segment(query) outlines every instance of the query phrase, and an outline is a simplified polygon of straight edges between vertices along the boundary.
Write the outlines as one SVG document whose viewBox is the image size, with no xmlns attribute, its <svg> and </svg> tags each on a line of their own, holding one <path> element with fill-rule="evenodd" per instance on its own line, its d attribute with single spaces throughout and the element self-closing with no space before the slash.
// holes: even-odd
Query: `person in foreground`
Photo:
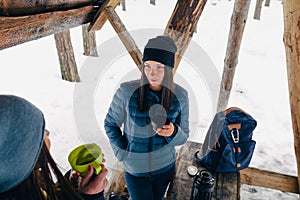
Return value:
<svg viewBox="0 0 300 200">
<path fill-rule="evenodd" d="M 132 200 L 162 200 L 167 188 L 175 173 L 175 163 L 176 157 L 175 146 L 184 144 L 187 140 L 189 133 L 189 103 L 187 91 L 173 81 L 175 53 L 177 48 L 173 40 L 167 36 L 158 36 L 149 40 L 144 49 L 143 59 L 142 74 L 140 79 L 122 83 L 114 96 L 104 122 L 105 129 L 115 155 L 124 165 L 124 174 L 127 187 Z"/>
<path fill-rule="evenodd" d="M 0 200 L 41 200 L 45 199 L 52 200 L 104 200 L 103 190 L 108 184 L 106 177 L 108 171 L 103 164 L 101 174 L 92 179 L 94 170 L 90 165 L 87 175 L 79 179 L 78 186 L 78 191 L 76 191 L 67 178 L 61 173 L 49 152 L 50 142 L 48 137 L 49 133 L 45 128 L 45 122 L 42 112 L 36 107 L 25 99 L 19 97 L 7 95 L 0 95 L 0 156 L 1 160 L 0 165 Z"/>
</svg>

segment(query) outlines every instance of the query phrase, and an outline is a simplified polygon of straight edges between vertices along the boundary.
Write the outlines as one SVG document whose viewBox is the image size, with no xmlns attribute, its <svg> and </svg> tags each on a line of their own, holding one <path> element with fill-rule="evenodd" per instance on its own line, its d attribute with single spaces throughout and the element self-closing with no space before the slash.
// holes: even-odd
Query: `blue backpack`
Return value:
<svg viewBox="0 0 300 200">
<path fill-rule="evenodd" d="M 252 157 L 254 150 L 256 142 L 252 140 L 253 131 L 256 127 L 257 123 L 255 119 L 244 111 L 239 108 L 235 107 L 231 107 L 222 112 L 217 113 L 214 118 L 212 122 L 206 135 L 205 140 L 202 147 L 202 153 L 203 157 L 201 158 L 198 157 L 198 150 L 195 154 L 195 158 L 197 163 L 214 173 L 217 172 L 237 172 L 240 170 L 248 167 Z"/>
</svg>

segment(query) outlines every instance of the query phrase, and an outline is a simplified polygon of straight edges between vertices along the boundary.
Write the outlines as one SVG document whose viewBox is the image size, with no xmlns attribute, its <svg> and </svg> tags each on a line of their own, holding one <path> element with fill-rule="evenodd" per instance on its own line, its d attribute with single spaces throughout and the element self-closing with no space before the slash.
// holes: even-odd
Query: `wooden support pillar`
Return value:
<svg viewBox="0 0 300 200">
<path fill-rule="evenodd" d="M 107 20 L 107 16 L 106 16 L 105 12 L 103 12 L 106 7 L 112 7 L 113 9 L 116 8 L 117 4 L 118 6 L 121 0 L 106 0 L 101 6 L 98 10 L 94 18 L 90 24 L 88 28 L 89 33 L 90 32 L 98 30 L 100 30 Z"/>
<path fill-rule="evenodd" d="M 238 62 L 238 58 L 240 46 L 242 39 L 244 29 L 247 19 L 251 0 L 236 0 L 235 3 L 233 13 L 231 19 L 230 33 L 229 34 L 226 53 L 222 78 L 219 95 L 218 103 L 217 108 L 217 112 L 225 110 L 228 104 L 229 99 L 235 72 L 236 66 Z"/>
<path fill-rule="evenodd" d="M 115 11 L 112 7 L 108 7 L 104 9 L 108 19 L 116 32 L 126 48 L 129 53 L 137 66 L 141 71 L 142 67 L 142 54 L 139 49 L 134 40 L 120 19 Z"/>
<path fill-rule="evenodd" d="M 174 10 L 164 32 L 165 35 L 169 35 L 172 39 L 173 38 L 178 48 L 177 54 L 175 60 L 174 68 L 176 70 L 186 50 L 195 31 L 197 23 L 203 10 L 207 0 L 193 0 L 181 1 L 179 0 L 176 5 Z"/>
<path fill-rule="evenodd" d="M 88 28 L 89 24 L 85 24 L 83 25 L 82 26 L 82 32 L 83 40 L 84 52 L 83 54 L 87 56 L 93 56 L 98 57 L 97 49 L 96 40 L 95 32 L 88 32 Z"/>
<path fill-rule="evenodd" d="M 299 27 L 300 21 L 300 0 L 283 0 L 284 25 L 284 42 L 286 54 L 287 71 L 288 79 L 289 93 L 291 114 L 294 137 L 294 145 L 297 162 L 298 178 L 298 185 L 300 185 L 300 80 L 300 33 Z"/>
<path fill-rule="evenodd" d="M 121 0 L 122 8 L 123 11 L 126 11 L 126 0 Z"/>
<path fill-rule="evenodd" d="M 269 7 L 270 5 L 270 0 L 265 0 L 265 2 L 264 6 Z"/>
<path fill-rule="evenodd" d="M 254 15 L 254 19 L 260 20 L 262 6 L 263 0 L 257 0 L 256 3 L 255 11 Z"/>
<path fill-rule="evenodd" d="M 78 73 L 76 64 L 72 45 L 70 35 L 70 31 L 68 30 L 60 33 L 54 34 L 56 46 L 60 64 L 61 70 L 62 79 L 65 80 L 72 82 L 79 82 L 80 80 Z"/>
<path fill-rule="evenodd" d="M 155 0 L 150 0 L 150 4 L 155 5 L 156 5 L 156 4 Z"/>
</svg>

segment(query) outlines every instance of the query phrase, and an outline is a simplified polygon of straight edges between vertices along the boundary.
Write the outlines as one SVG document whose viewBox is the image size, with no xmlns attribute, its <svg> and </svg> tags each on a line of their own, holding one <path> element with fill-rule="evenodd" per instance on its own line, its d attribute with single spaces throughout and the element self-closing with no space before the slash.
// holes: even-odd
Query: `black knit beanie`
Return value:
<svg viewBox="0 0 300 200">
<path fill-rule="evenodd" d="M 170 37 L 166 36 L 158 36 L 155 38 L 153 38 L 149 40 L 144 49 L 143 59 L 143 62 L 150 60 L 156 61 L 168 66 L 174 68 L 175 52 L 176 54 L 177 49 L 176 45 L 173 40 Z"/>
</svg>

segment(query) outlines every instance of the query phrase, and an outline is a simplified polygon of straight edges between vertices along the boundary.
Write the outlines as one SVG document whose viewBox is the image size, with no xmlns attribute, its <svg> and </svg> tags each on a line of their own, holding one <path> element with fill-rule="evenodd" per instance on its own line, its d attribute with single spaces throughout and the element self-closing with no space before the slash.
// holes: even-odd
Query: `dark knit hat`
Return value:
<svg viewBox="0 0 300 200">
<path fill-rule="evenodd" d="M 0 95 L 0 172 L 0 193 L 5 192 L 14 188 L 24 181 L 30 174 L 35 166 L 42 147 L 44 135 L 44 118 L 42 112 L 37 108 L 26 100 L 16 96 Z"/>
<path fill-rule="evenodd" d="M 176 44 L 174 42 L 170 37 L 166 36 L 158 36 L 155 38 L 153 38 L 149 40 L 144 49 L 143 59 L 143 62 L 150 60 L 156 61 L 173 68 L 174 66 L 175 54 L 177 50 Z"/>
</svg>

